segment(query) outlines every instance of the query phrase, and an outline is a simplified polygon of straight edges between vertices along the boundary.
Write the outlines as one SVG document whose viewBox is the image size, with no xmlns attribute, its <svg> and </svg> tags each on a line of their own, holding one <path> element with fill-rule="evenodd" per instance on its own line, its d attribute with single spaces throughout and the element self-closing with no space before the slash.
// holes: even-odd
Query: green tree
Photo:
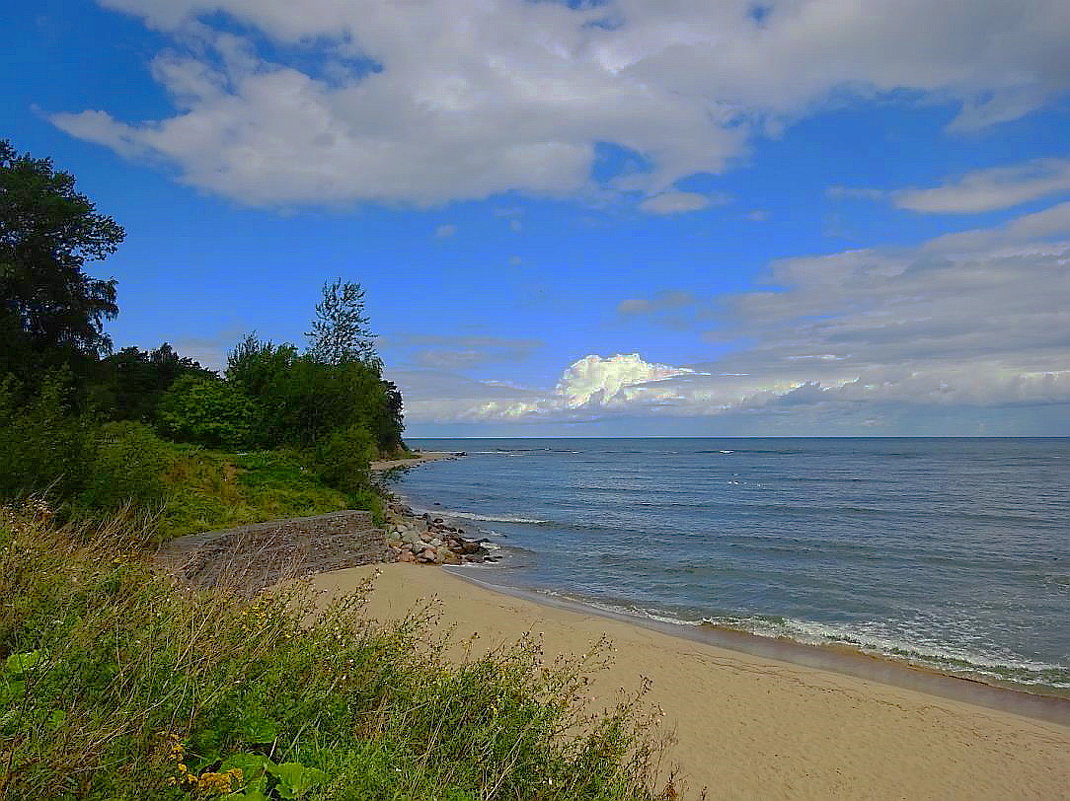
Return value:
<svg viewBox="0 0 1070 801">
<path fill-rule="evenodd" d="M 26 392 L 12 376 L 0 380 L 0 500 L 28 493 L 47 492 L 59 498 L 69 498 L 83 487 L 94 457 L 93 429 L 86 417 L 74 414 L 71 406 L 72 380 L 69 370 L 58 369 L 40 380 L 36 391 Z"/>
<path fill-rule="evenodd" d="M 143 351 L 135 347 L 124 348 L 104 358 L 95 366 L 90 392 L 94 406 L 99 409 L 104 417 L 114 420 L 128 420 L 151 423 L 155 420 L 158 406 L 164 394 L 179 377 L 190 375 L 206 379 L 215 378 L 214 374 L 189 357 L 181 357 L 167 342 L 152 351 Z"/>
<path fill-rule="evenodd" d="M 255 418 L 255 407 L 239 386 L 216 378 L 205 378 L 193 375 L 187 375 L 177 379 L 161 400 L 158 413 L 159 427 L 164 434 L 177 440 L 218 448 L 241 448 L 251 445 L 252 422 Z"/>
<path fill-rule="evenodd" d="M 110 341 L 103 331 L 103 323 L 117 314 L 115 281 L 92 278 L 82 270 L 87 262 L 104 259 L 118 248 L 125 231 L 110 217 L 97 213 L 93 202 L 75 190 L 75 178 L 68 173 L 55 170 L 51 160 L 18 153 L 8 140 L 0 143 L 0 373 L 17 372 L 31 378 L 43 367 L 97 356 L 110 348 Z"/>
<path fill-rule="evenodd" d="M 362 362 L 377 369 L 381 369 L 381 363 L 374 347 L 374 339 L 364 307 L 365 290 L 357 282 L 343 282 L 341 278 L 324 282 L 322 300 L 316 307 L 316 318 L 312 324 L 312 330 L 305 335 L 310 338 L 309 354 L 314 360 L 325 364 L 336 365 L 352 362 Z"/>
</svg>

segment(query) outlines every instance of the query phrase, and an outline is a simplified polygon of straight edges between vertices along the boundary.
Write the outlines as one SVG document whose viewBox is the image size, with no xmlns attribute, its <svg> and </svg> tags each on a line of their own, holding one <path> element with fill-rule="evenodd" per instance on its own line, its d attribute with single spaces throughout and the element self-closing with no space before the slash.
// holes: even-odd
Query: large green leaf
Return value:
<svg viewBox="0 0 1070 801">
<path fill-rule="evenodd" d="M 277 778 L 279 783 L 276 790 L 282 799 L 299 799 L 314 787 L 327 781 L 328 777 L 326 773 L 319 769 L 307 767 L 298 763 L 289 762 L 268 768 L 269 772 Z"/>
<path fill-rule="evenodd" d="M 5 661 L 5 672 L 12 675 L 21 675 L 33 669 L 43 662 L 47 657 L 47 652 L 41 649 L 28 652 L 13 654 L 8 657 Z"/>
</svg>

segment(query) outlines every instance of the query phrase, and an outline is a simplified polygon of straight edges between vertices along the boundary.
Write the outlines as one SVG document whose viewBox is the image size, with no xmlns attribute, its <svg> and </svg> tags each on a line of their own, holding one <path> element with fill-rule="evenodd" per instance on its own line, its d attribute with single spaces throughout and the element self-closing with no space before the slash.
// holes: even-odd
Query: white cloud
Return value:
<svg viewBox="0 0 1070 801">
<path fill-rule="evenodd" d="M 722 328 L 713 339 L 735 343 L 737 349 L 714 361 L 677 366 L 648 363 L 637 355 L 589 356 L 567 367 L 554 389 L 532 389 L 524 397 L 494 398 L 473 395 L 457 419 L 492 421 L 515 420 L 567 420 L 581 415 L 657 417 L 704 417 L 758 412 L 800 416 L 816 409 L 840 409 L 847 420 L 863 413 L 859 409 L 880 410 L 878 417 L 911 418 L 909 410 L 962 408 L 1003 410 L 1022 405 L 1070 404 L 1070 241 L 1039 242 L 1035 236 L 1070 228 L 1070 202 L 987 231 L 975 231 L 971 242 L 948 243 L 947 236 L 911 249 L 861 249 L 824 256 L 785 259 L 770 265 L 765 288 L 720 298 Z M 653 308 L 655 299 L 632 298 L 618 310 L 639 314 Z M 914 412 L 920 421 L 933 412 Z"/>
<path fill-rule="evenodd" d="M 454 236 L 458 229 L 456 225 L 450 224 L 442 224 L 437 227 L 434 234 L 436 238 L 448 238 Z"/>
<path fill-rule="evenodd" d="M 646 213 L 661 215 L 667 215 L 697 211 L 708 207 L 711 203 L 711 199 L 705 195 L 691 192 L 668 192 L 655 195 L 644 200 L 639 204 L 639 208 Z"/>
<path fill-rule="evenodd" d="M 1070 192 L 1070 159 L 1043 159 L 1016 165 L 977 170 L 933 188 L 902 190 L 892 194 L 896 206 L 914 211 L 930 213 L 977 213 L 1012 207 L 1053 194 Z"/>
<path fill-rule="evenodd" d="M 565 370 L 556 388 L 556 395 L 561 398 L 567 408 L 573 409 L 589 405 L 608 406 L 628 400 L 637 386 L 692 373 L 690 369 L 661 364 L 646 362 L 637 354 L 620 354 L 607 358 L 589 355 L 575 362 Z"/>
<path fill-rule="evenodd" d="M 756 21 L 751 0 L 676 0 L 666 3 L 630 0 L 578 4 L 516 0 L 450 0 L 385 5 L 375 0 L 101 0 L 105 6 L 141 17 L 174 43 L 153 62 L 153 75 L 174 98 L 175 115 L 145 122 L 118 121 L 104 109 L 54 115 L 54 123 L 72 135 L 106 145 L 128 157 L 174 164 L 188 184 L 253 205 L 280 206 L 373 202 L 423 205 L 483 197 L 511 190 L 559 196 L 588 193 L 597 142 L 612 142 L 637 153 L 652 169 L 631 177 L 632 190 L 659 196 L 688 174 L 722 171 L 755 132 L 775 130 L 833 98 L 905 92 L 923 101 L 955 102 L 963 108 L 954 126 L 964 130 L 1020 116 L 1070 89 L 1070 51 L 1064 46 L 1070 7 L 1064 0 L 977 1 L 967 8 L 951 0 L 789 0 L 767 4 L 767 13 Z"/>
<path fill-rule="evenodd" d="M 1070 234 L 1070 200 L 1041 211 L 1017 217 L 994 228 L 976 229 L 944 235 L 929 241 L 923 249 L 934 252 L 965 252 L 989 249 Z"/>
</svg>

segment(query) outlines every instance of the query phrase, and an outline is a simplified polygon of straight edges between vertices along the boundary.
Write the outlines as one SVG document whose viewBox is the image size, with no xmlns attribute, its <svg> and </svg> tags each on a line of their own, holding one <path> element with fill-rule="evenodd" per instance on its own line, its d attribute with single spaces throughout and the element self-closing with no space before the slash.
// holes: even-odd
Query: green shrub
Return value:
<svg viewBox="0 0 1070 801">
<path fill-rule="evenodd" d="M 46 492 L 55 497 L 65 499 L 74 495 L 84 486 L 93 457 L 94 438 L 92 426 L 87 419 L 74 413 L 69 401 L 72 392 L 69 373 L 58 372 L 43 379 L 36 394 L 22 399 L 16 383 L 12 378 L 0 380 L 0 499 L 16 497 L 22 494 Z"/>
<path fill-rule="evenodd" d="M 164 475 L 172 460 L 170 449 L 148 426 L 130 421 L 104 424 L 98 431 L 94 460 L 91 465 L 86 485 L 79 498 L 80 505 L 94 509 L 113 510 L 127 504 L 142 507 L 161 506 L 165 498 L 166 490 Z"/>
<path fill-rule="evenodd" d="M 585 674 L 599 665 L 605 649 L 596 648 L 585 658 L 545 663 L 536 639 L 453 663 L 446 658 L 447 640 L 428 636 L 433 621 L 422 613 L 383 627 L 365 618 L 359 594 L 318 609 L 300 585 L 246 602 L 223 590 L 185 592 L 128 553 L 141 534 L 116 525 L 57 532 L 41 514 L 0 512 L 0 688 L 0 792 L 8 799 L 201 799 L 236 790 L 239 798 L 363 799 L 367 801 L 510 799 L 514 801 L 651 800 L 651 751 L 645 718 L 632 698 L 601 715 L 585 716 Z"/>
<path fill-rule="evenodd" d="M 158 422 L 162 433 L 178 441 L 203 445 L 214 448 L 241 448 L 250 446 L 255 409 L 252 402 L 238 386 L 218 379 L 211 379 L 189 375 L 178 378 L 164 395 L 158 409 Z"/>
<path fill-rule="evenodd" d="M 322 479 L 329 485 L 348 493 L 359 493 L 369 487 L 368 466 L 377 454 L 377 446 L 374 437 L 361 425 L 352 425 L 333 432 L 320 442 L 315 451 L 316 467 Z"/>
</svg>

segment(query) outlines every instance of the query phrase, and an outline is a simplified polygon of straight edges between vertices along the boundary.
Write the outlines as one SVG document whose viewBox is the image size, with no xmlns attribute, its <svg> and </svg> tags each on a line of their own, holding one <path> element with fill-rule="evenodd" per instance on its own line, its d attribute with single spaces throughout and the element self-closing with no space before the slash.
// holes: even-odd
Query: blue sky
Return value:
<svg viewBox="0 0 1070 801">
<path fill-rule="evenodd" d="M 244 332 L 300 343 L 324 278 L 339 276 L 362 282 L 388 371 L 405 391 L 410 435 L 831 434 L 1070 434 L 1070 54 L 1063 45 L 1070 9 L 1058 0 L 976 4 L 967 20 L 953 2 L 799 0 L 772 3 L 451 1 L 403 6 L 369 0 L 156 0 L 50 1 L 8 5 L 2 131 L 19 149 L 49 156 L 128 231 L 122 250 L 93 272 L 119 279 L 121 315 L 109 328 L 117 345 L 153 346 L 165 340 L 214 368 Z"/>
</svg>

